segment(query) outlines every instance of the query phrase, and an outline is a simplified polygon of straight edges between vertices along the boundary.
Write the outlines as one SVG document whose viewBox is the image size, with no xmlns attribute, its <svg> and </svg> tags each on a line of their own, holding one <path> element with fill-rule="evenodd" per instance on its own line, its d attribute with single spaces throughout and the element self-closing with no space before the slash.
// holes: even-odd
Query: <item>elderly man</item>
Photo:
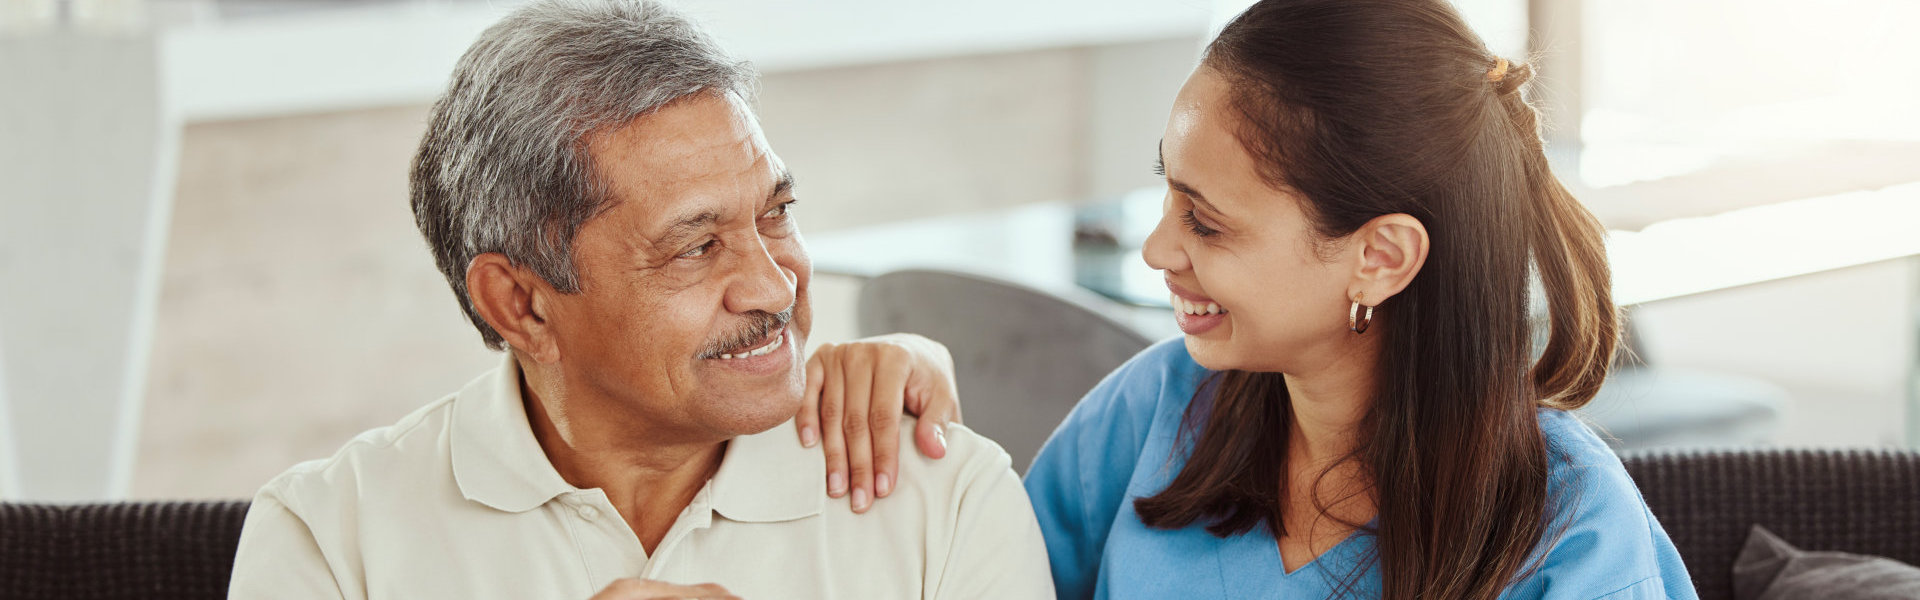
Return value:
<svg viewBox="0 0 1920 600">
<path fill-rule="evenodd" d="M 1019 598 L 1051 595 L 1047 558 L 1031 508 L 1004 451 L 960 426 L 947 433 L 946 459 L 900 456 L 901 482 L 875 484 L 890 499 L 876 505 L 857 488 L 852 503 L 829 502 L 823 454 L 785 423 L 800 409 L 807 382 L 799 357 L 809 330 L 809 264 L 794 218 L 794 180 L 767 144 L 748 104 L 755 77 L 689 22 L 649 1 L 535 1 L 488 29 L 459 62 L 448 92 L 435 106 L 414 166 L 412 200 L 417 222 L 464 310 L 490 347 L 507 350 L 502 366 L 394 424 L 359 435 L 331 458 L 297 465 L 262 488 L 248 515 L 232 579 L 233 598 L 621 598 L 739 596 L 769 598 Z"/>
</svg>

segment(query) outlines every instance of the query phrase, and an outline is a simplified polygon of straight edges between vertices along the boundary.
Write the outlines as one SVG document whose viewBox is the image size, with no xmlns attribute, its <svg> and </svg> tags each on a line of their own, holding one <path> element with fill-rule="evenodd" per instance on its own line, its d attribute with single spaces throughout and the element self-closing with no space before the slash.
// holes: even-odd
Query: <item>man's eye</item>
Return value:
<svg viewBox="0 0 1920 600">
<path fill-rule="evenodd" d="M 718 240 L 711 240 L 699 246 L 679 255 L 678 258 L 700 258 L 708 253 L 718 244 Z"/>
<path fill-rule="evenodd" d="M 763 219 L 775 219 L 784 217 L 788 215 L 791 209 L 792 205 L 796 204 L 798 200 L 790 200 L 779 205 L 769 210 L 760 217 Z"/>
</svg>

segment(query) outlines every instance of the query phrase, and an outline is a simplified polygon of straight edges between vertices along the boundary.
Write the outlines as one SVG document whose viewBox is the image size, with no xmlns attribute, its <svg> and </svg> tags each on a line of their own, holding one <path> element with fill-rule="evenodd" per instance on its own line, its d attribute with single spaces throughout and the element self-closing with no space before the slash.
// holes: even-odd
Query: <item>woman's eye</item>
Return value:
<svg viewBox="0 0 1920 600">
<path fill-rule="evenodd" d="M 718 240 L 709 240 L 709 241 L 678 256 L 680 258 L 700 258 L 708 253 L 718 244 Z"/>
<path fill-rule="evenodd" d="M 1196 236 L 1204 238 L 1211 237 L 1218 234 L 1218 231 L 1205 225 L 1198 220 L 1193 210 L 1188 210 L 1184 212 L 1182 219 L 1187 228 Z"/>
</svg>

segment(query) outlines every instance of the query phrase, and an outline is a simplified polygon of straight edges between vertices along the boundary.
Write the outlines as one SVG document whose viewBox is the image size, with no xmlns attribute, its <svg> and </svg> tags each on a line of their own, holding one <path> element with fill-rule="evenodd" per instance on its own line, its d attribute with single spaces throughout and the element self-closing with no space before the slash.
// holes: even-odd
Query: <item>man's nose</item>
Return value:
<svg viewBox="0 0 1920 600">
<path fill-rule="evenodd" d="M 776 314 L 793 306 L 797 282 L 792 274 L 777 263 L 764 239 L 760 240 L 742 253 L 743 265 L 726 296 L 726 307 L 729 312 L 740 313 L 757 310 Z"/>
</svg>

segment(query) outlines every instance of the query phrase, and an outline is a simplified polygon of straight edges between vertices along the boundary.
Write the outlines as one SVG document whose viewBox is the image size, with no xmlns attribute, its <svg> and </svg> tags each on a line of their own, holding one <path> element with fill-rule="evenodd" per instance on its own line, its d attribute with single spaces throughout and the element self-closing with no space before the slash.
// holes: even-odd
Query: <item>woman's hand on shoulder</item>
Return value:
<svg viewBox="0 0 1920 600">
<path fill-rule="evenodd" d="M 807 361 L 807 385 L 803 405 L 796 422 L 803 446 L 823 445 L 827 464 L 828 492 L 834 499 L 850 495 L 854 512 L 865 512 L 874 500 L 890 495 L 899 479 L 899 425 L 902 413 L 919 416 L 914 437 L 918 449 L 929 458 L 945 457 L 945 424 L 960 421 L 952 357 L 944 345 L 919 335 L 900 333 L 866 338 L 843 344 L 822 344 Z"/>
</svg>

